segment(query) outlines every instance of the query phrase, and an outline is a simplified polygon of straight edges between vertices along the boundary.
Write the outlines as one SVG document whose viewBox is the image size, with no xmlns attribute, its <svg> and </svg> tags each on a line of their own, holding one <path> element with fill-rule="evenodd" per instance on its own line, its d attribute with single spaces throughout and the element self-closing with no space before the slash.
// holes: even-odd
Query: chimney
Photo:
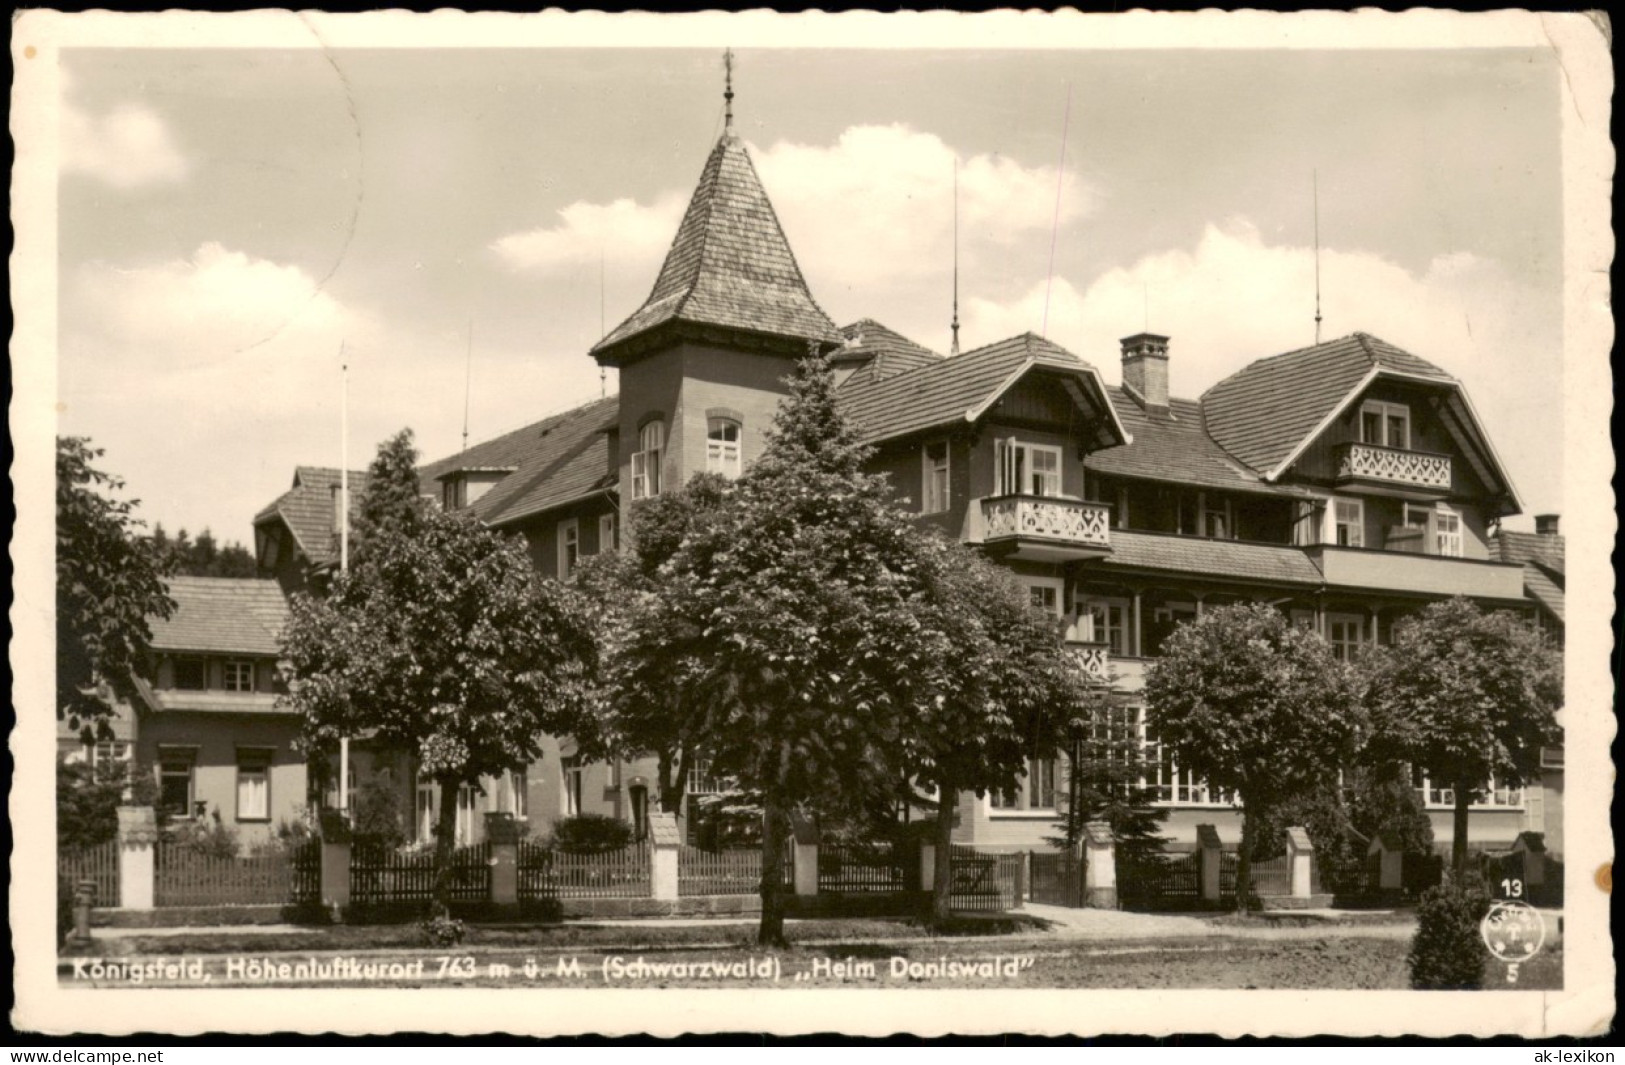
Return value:
<svg viewBox="0 0 1625 1065">
<path fill-rule="evenodd" d="M 1147 408 L 1167 409 L 1169 402 L 1168 371 L 1168 349 L 1169 337 L 1148 333 L 1140 333 L 1122 339 L 1122 382 L 1137 394 Z"/>
<path fill-rule="evenodd" d="M 1559 534 L 1559 514 L 1541 514 L 1535 516 L 1535 526 L 1537 534 L 1545 536 L 1555 536 Z"/>
</svg>

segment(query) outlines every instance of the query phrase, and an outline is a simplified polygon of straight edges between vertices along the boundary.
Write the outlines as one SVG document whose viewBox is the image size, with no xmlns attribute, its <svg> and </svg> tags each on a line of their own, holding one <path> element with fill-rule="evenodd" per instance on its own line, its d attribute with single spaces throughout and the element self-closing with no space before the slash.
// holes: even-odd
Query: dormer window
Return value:
<svg viewBox="0 0 1625 1065">
<path fill-rule="evenodd" d="M 739 421 L 725 417 L 710 417 L 708 421 L 707 452 L 707 470 L 731 479 L 738 478 L 742 469 L 742 453 L 741 449 L 742 431 Z"/>
<path fill-rule="evenodd" d="M 996 441 L 997 471 L 996 495 L 1060 496 L 1061 492 L 1061 448 L 1054 446 L 1023 442 L 1014 438 Z"/>
<path fill-rule="evenodd" d="M 632 499 L 636 500 L 658 496 L 661 489 L 661 470 L 663 454 L 665 449 L 665 428 L 662 420 L 656 419 L 644 425 L 640 431 L 640 450 L 632 455 Z"/>
<path fill-rule="evenodd" d="M 1410 419 L 1408 407 L 1401 404 L 1377 401 L 1367 401 L 1360 407 L 1360 442 L 1402 450 L 1410 450 Z"/>
</svg>

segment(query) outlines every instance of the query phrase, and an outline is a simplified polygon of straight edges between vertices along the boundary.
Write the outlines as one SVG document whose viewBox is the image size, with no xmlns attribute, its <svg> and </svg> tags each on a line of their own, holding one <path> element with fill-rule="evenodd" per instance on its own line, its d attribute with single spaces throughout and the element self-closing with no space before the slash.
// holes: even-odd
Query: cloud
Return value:
<svg viewBox="0 0 1625 1065">
<path fill-rule="evenodd" d="M 82 173 L 114 188 L 127 190 L 182 181 L 191 169 L 188 161 L 175 144 L 166 121 L 153 109 L 143 104 L 123 103 L 98 116 L 73 105 L 64 103 L 61 114 L 60 167 L 64 173 Z"/>
<path fill-rule="evenodd" d="M 888 288 L 919 286 L 951 272 L 955 151 L 938 136 L 901 125 L 850 127 L 833 144 L 818 146 L 779 141 L 766 148 L 751 147 L 751 155 L 799 264 L 818 298 L 840 287 L 864 291 L 865 302 L 884 306 Z M 653 277 L 675 233 L 692 188 L 666 192 L 649 205 L 622 198 L 605 204 L 578 202 L 560 210 L 555 223 L 503 236 L 491 246 L 512 269 L 563 273 L 595 264 L 602 252 L 622 273 Z M 982 154 L 960 160 L 959 205 L 963 253 L 971 258 L 981 246 L 1003 247 L 1050 227 L 1057 217 L 1057 172 L 1054 166 L 1026 167 L 1006 157 Z M 1058 217 L 1062 226 L 1088 215 L 1098 203 L 1098 193 L 1070 170 L 1062 182 Z"/>
</svg>

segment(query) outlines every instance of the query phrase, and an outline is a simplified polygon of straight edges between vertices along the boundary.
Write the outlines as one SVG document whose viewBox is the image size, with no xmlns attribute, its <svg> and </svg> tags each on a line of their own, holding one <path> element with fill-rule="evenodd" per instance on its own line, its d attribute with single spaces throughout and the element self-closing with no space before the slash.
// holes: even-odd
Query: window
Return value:
<svg viewBox="0 0 1625 1065">
<path fill-rule="evenodd" d="M 512 812 L 516 820 L 528 820 L 528 771 L 524 769 L 510 770 L 510 784 L 513 797 L 513 807 Z"/>
<path fill-rule="evenodd" d="M 598 524 L 599 552 L 612 552 L 618 550 L 616 514 L 612 512 L 600 516 Z"/>
<path fill-rule="evenodd" d="M 1333 500 L 1333 505 L 1328 512 L 1332 517 L 1333 529 L 1329 541 L 1339 546 L 1356 547 L 1363 547 L 1364 516 L 1362 499 L 1340 499 Z"/>
<path fill-rule="evenodd" d="M 653 497 L 660 494 L 662 461 L 665 445 L 665 430 L 663 421 L 656 419 L 646 424 L 640 431 L 640 450 L 632 455 L 632 496 L 634 500 Z"/>
<path fill-rule="evenodd" d="M 255 689 L 254 664 L 251 660 L 234 659 L 226 661 L 223 666 L 223 686 L 227 692 L 251 692 Z"/>
<path fill-rule="evenodd" d="M 571 518 L 558 523 L 557 529 L 558 547 L 558 576 L 561 581 L 572 576 L 580 560 L 580 551 L 579 528 L 577 519 Z"/>
<path fill-rule="evenodd" d="M 416 790 L 417 838 L 419 842 L 429 842 L 433 841 L 437 818 L 437 787 L 432 783 L 419 783 Z"/>
<path fill-rule="evenodd" d="M 174 660 L 174 687 L 180 690 L 204 690 L 207 686 L 207 659 L 193 657 L 191 658 L 178 658 Z"/>
<path fill-rule="evenodd" d="M 1080 594 L 1075 597 L 1076 620 L 1073 638 L 1086 642 L 1106 643 L 1113 656 L 1125 656 L 1129 654 L 1128 638 L 1130 607 L 1128 600 L 1118 599 L 1086 598 Z"/>
<path fill-rule="evenodd" d="M 925 444 L 922 450 L 922 489 L 921 514 L 941 513 L 948 510 L 950 503 L 950 462 L 948 441 L 942 440 Z"/>
<path fill-rule="evenodd" d="M 1060 579 L 1038 578 L 1030 578 L 1026 581 L 1029 591 L 1031 604 L 1037 609 L 1058 617 L 1062 615 L 1062 600 L 1064 585 Z"/>
<path fill-rule="evenodd" d="M 192 817 L 194 798 L 194 768 L 196 757 L 196 749 L 159 748 L 159 809 L 165 815 L 178 818 Z"/>
<path fill-rule="evenodd" d="M 1011 439 L 996 441 L 997 479 L 995 495 L 1059 496 L 1061 492 L 1061 448 L 1053 446 L 1026 443 Z"/>
<path fill-rule="evenodd" d="M 1024 774 L 1014 789 L 1002 792 L 990 792 L 989 801 L 993 809 L 1017 812 L 1022 811 L 1053 811 L 1055 807 L 1055 793 L 1056 765 L 1053 759 L 1028 758 Z"/>
<path fill-rule="evenodd" d="M 732 479 L 740 475 L 742 467 L 742 457 L 741 446 L 742 430 L 739 422 L 729 418 L 713 417 L 708 419 L 707 452 L 707 470 Z"/>
<path fill-rule="evenodd" d="M 583 784 L 584 768 L 579 759 L 573 756 L 561 760 L 562 768 L 562 808 L 565 816 L 574 816 L 583 813 Z"/>
<path fill-rule="evenodd" d="M 620 789 L 622 782 L 622 767 L 620 761 L 612 758 L 606 764 L 606 789 Z"/>
<path fill-rule="evenodd" d="M 459 847 L 471 841 L 474 827 L 477 798 L 474 788 L 470 786 L 462 786 L 458 788 L 457 803 L 457 813 L 454 831 L 454 840 Z"/>
<path fill-rule="evenodd" d="M 1492 776 L 1470 802 L 1470 806 L 1476 808 L 1521 808 L 1525 805 L 1523 789 L 1498 784 Z M 1413 767 L 1412 774 L 1413 784 L 1427 807 L 1453 808 L 1455 800 L 1454 788 L 1433 786 L 1425 774 L 1418 768 Z"/>
<path fill-rule="evenodd" d="M 1410 449 L 1409 416 L 1408 407 L 1399 404 L 1367 400 L 1360 409 L 1360 442 L 1397 449 L 1406 450 Z"/>
<path fill-rule="evenodd" d="M 270 784 L 270 770 L 273 753 L 270 749 L 255 749 L 239 748 L 237 754 L 236 817 L 238 821 L 268 821 L 270 816 L 269 788 Z"/>
<path fill-rule="evenodd" d="M 1204 492 L 1202 511 L 1202 535 L 1210 538 L 1227 539 L 1232 537 L 1234 527 L 1231 511 L 1231 501 L 1227 499 L 1216 499 L 1211 495 Z"/>
<path fill-rule="evenodd" d="M 1327 615 L 1327 637 L 1336 658 L 1344 662 L 1354 661 L 1364 643 L 1366 635 L 1365 620 L 1356 615 Z"/>
<path fill-rule="evenodd" d="M 1447 557 L 1463 557 L 1464 549 L 1460 515 L 1449 507 L 1441 504 L 1434 513 L 1435 545 L 1436 554 Z"/>
</svg>

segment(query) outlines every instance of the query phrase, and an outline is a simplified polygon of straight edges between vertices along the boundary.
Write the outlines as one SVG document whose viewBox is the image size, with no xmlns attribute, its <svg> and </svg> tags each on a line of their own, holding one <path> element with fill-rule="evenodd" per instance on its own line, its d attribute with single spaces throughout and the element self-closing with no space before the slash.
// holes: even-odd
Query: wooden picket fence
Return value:
<svg viewBox="0 0 1625 1065">
<path fill-rule="evenodd" d="M 678 888 L 680 896 L 725 895 L 756 895 L 760 892 L 762 873 L 762 848 L 737 848 L 714 851 L 684 845 L 679 853 L 679 871 Z M 790 883 L 792 878 L 791 857 L 787 850 L 781 866 L 785 884 Z"/>
<path fill-rule="evenodd" d="M 116 838 L 92 846 L 58 851 L 57 859 L 58 877 L 68 884 L 70 893 L 76 891 L 79 880 L 95 881 L 94 905 L 100 907 L 116 907 L 120 906 L 119 843 Z"/>
<path fill-rule="evenodd" d="M 521 903 L 550 899 L 617 898 L 647 898 L 652 896 L 651 858 L 647 843 L 639 842 L 617 851 L 595 854 L 570 854 L 550 848 L 538 842 L 525 840 L 518 845 L 518 895 Z"/>
<path fill-rule="evenodd" d="M 889 842 L 854 842 L 850 843 L 821 843 L 818 852 L 818 888 L 821 893 L 877 893 L 905 890 L 907 875 L 904 848 Z"/>
<path fill-rule="evenodd" d="M 1034 851 L 1029 853 L 1029 899 L 1034 902 L 1067 907 L 1081 907 L 1084 903 L 1084 862 L 1075 854 L 1058 851 Z"/>
<path fill-rule="evenodd" d="M 155 850 L 154 905 L 159 907 L 188 906 L 283 904 L 296 901 L 296 886 L 308 889 L 308 878 L 302 884 L 295 875 L 296 856 L 292 849 L 276 846 L 245 856 L 223 856 L 204 854 L 169 840 L 159 840 Z"/>
<path fill-rule="evenodd" d="M 435 880 L 433 849 L 411 850 L 394 848 L 373 841 L 357 840 L 352 844 L 350 864 L 350 897 L 353 904 L 384 905 L 433 901 Z M 491 877 L 490 846 L 488 842 L 458 848 L 453 854 L 450 899 L 459 902 L 484 902 L 489 899 Z"/>
<path fill-rule="evenodd" d="M 1126 905 L 1137 907 L 1156 908 L 1181 907 L 1188 904 L 1193 906 L 1202 898 L 1198 855 L 1187 853 L 1165 853 L 1160 860 L 1123 864 L 1119 871 L 1119 893 Z"/>
</svg>

